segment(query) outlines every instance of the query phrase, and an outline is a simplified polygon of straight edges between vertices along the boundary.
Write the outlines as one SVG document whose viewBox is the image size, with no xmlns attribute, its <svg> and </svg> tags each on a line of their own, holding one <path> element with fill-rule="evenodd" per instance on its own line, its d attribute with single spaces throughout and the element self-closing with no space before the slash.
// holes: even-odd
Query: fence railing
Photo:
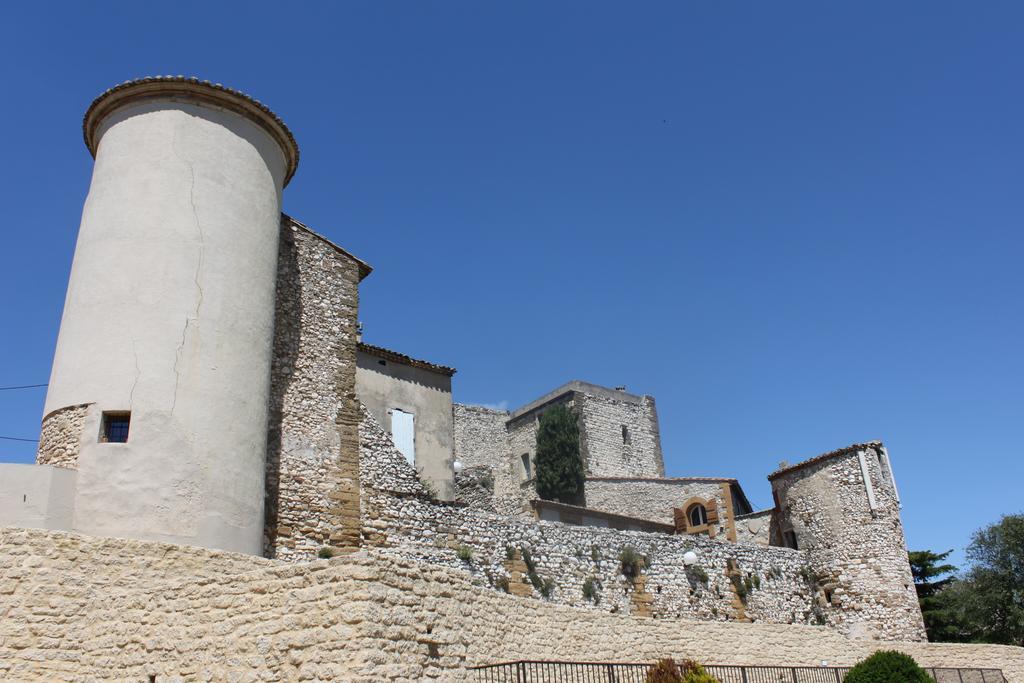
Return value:
<svg viewBox="0 0 1024 683">
<path fill-rule="evenodd" d="M 533 661 L 522 660 L 470 667 L 479 682 L 498 683 L 645 683 L 652 663 L 571 662 L 567 661 Z M 802 667 L 705 665 L 705 669 L 723 683 L 842 683 L 851 667 Z M 937 683 L 1007 683 L 1000 669 L 954 668 L 925 668 Z"/>
</svg>

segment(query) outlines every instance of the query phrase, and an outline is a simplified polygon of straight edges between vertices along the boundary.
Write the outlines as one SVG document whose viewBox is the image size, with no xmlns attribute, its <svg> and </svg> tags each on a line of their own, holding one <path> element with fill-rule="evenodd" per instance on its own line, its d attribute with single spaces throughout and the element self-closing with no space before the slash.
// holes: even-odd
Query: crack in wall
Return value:
<svg viewBox="0 0 1024 683">
<path fill-rule="evenodd" d="M 193 163 L 179 153 L 177 148 L 178 134 L 177 128 L 172 138 L 172 150 L 176 157 L 182 161 L 188 166 L 190 174 L 190 182 L 189 199 L 193 215 L 199 247 L 199 251 L 197 263 L 193 278 L 194 284 L 198 293 L 194 310 L 191 316 L 186 316 L 179 344 L 176 351 L 173 369 L 175 374 L 175 388 L 170 412 L 173 414 L 176 404 L 180 380 L 179 366 L 187 339 L 190 326 L 197 325 L 199 314 L 203 301 L 204 293 L 200 282 L 200 278 L 204 263 L 205 236 L 200 222 L 195 198 L 196 178 L 195 168 Z"/>
<path fill-rule="evenodd" d="M 133 338 L 132 343 L 136 374 L 131 387 L 130 391 L 128 408 L 133 410 L 134 404 L 134 393 L 141 374 L 136 344 L 137 344 L 137 340 Z"/>
</svg>

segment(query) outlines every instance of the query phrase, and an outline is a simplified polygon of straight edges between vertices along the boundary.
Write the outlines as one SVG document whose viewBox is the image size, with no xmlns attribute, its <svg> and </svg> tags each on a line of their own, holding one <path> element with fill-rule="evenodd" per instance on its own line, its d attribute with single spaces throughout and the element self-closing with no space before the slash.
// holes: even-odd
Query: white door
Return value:
<svg viewBox="0 0 1024 683">
<path fill-rule="evenodd" d="M 415 437 L 414 414 L 405 412 L 398 409 L 393 409 L 391 419 L 391 424 L 393 440 L 397 448 L 406 458 L 410 464 L 415 465 Z"/>
</svg>

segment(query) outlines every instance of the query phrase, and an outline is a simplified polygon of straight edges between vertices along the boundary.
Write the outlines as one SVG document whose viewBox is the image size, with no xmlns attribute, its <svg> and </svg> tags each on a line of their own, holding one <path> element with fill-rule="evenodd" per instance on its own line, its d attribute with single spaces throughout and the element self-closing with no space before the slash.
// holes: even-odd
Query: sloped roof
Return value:
<svg viewBox="0 0 1024 683">
<path fill-rule="evenodd" d="M 769 482 L 770 481 L 786 473 L 831 459 L 862 450 L 873 449 L 881 446 L 881 442 L 876 440 L 867 442 L 855 444 L 816 456 L 793 465 L 788 465 L 768 475 Z"/>
<path fill-rule="evenodd" d="M 458 371 L 454 368 L 415 358 L 381 347 L 370 345 L 360 341 L 357 345 L 358 350 L 377 357 L 445 375 L 450 377 Z"/>
<path fill-rule="evenodd" d="M 361 281 L 372 272 L 373 268 L 365 262 L 319 233 L 313 230 L 303 223 L 292 217 L 286 214 L 282 213 L 282 220 L 287 222 L 291 225 L 308 233 L 330 246 L 339 253 L 356 263 L 359 269 L 359 280 Z"/>
</svg>

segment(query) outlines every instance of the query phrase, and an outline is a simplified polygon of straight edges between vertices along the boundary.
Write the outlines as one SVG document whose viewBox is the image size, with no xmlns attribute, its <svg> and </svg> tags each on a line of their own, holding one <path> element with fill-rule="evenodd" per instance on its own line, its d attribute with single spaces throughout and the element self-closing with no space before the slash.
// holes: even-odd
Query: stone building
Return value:
<svg viewBox="0 0 1024 683">
<path fill-rule="evenodd" d="M 268 108 L 242 93 L 195 79 L 166 77 L 127 82 L 100 95 L 85 115 L 85 142 L 96 160 L 76 249 L 34 466 L 0 465 L 0 524 L 241 552 L 295 565 L 313 560 L 325 547 L 349 551 L 363 547 L 411 562 L 447 567 L 478 586 L 594 611 L 673 619 L 827 625 L 853 636 L 910 641 L 924 639 L 923 624 L 910 579 L 892 464 L 880 442 L 857 445 L 782 468 L 769 476 L 776 505 L 754 511 L 737 479 L 666 476 L 655 400 L 651 397 L 574 380 L 511 412 L 452 403 L 453 368 L 362 342 L 358 323 L 359 283 L 372 272 L 366 263 L 281 211 L 282 191 L 296 171 L 300 152 L 290 131 Z M 580 506 L 539 500 L 535 485 L 537 424 L 542 412 L 564 404 L 577 418 L 585 492 Z"/>
</svg>

